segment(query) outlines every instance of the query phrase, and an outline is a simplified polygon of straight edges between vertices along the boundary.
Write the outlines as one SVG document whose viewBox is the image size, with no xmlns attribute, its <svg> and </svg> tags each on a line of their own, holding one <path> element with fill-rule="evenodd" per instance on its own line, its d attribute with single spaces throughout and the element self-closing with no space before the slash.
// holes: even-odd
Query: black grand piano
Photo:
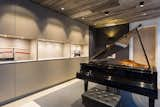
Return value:
<svg viewBox="0 0 160 107">
<path fill-rule="evenodd" d="M 143 95 L 149 97 L 149 107 L 154 107 L 155 101 L 158 97 L 157 80 L 157 73 L 155 68 L 151 67 L 144 47 L 141 38 L 140 34 L 138 29 L 142 26 L 140 25 L 134 29 L 123 36 L 117 41 L 116 42 L 106 46 L 106 48 L 100 52 L 99 52 L 90 59 L 89 63 L 81 63 L 81 67 L 80 72 L 77 73 L 77 78 L 84 80 L 85 91 L 87 91 L 88 87 L 88 83 L 89 81 L 97 83 L 114 88 L 131 92 Z M 130 32 L 131 34 L 132 32 L 136 32 L 147 62 L 147 64 L 145 65 L 136 63 L 136 62 L 129 60 L 119 60 L 108 58 L 106 57 L 108 56 L 119 51 L 120 50 L 126 48 L 129 43 L 129 39 L 131 38 Z"/>
</svg>

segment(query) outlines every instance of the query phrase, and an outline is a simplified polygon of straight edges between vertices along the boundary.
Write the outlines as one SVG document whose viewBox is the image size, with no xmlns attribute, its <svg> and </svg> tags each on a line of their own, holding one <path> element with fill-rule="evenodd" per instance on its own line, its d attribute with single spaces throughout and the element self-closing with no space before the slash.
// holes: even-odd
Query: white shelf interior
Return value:
<svg viewBox="0 0 160 107">
<path fill-rule="evenodd" d="M 89 53 L 88 49 L 89 51 L 88 46 L 89 45 L 79 45 L 75 44 L 77 45 L 72 44 L 71 47 L 71 58 L 78 57 L 88 57 Z"/>
<path fill-rule="evenodd" d="M 31 53 L 35 51 L 32 48 L 33 43 L 32 40 L 19 39 L 11 38 L 6 38 L 0 37 L 0 58 L 14 58 L 14 60 L 28 60 L 35 59 L 35 56 Z"/>
<path fill-rule="evenodd" d="M 58 43 L 46 41 L 38 41 L 38 59 L 41 59 L 39 60 L 44 59 L 48 59 L 61 57 L 65 57 L 64 53 L 65 54 L 67 54 L 66 49 L 63 49 L 68 47 L 66 46 L 62 43 Z"/>
</svg>

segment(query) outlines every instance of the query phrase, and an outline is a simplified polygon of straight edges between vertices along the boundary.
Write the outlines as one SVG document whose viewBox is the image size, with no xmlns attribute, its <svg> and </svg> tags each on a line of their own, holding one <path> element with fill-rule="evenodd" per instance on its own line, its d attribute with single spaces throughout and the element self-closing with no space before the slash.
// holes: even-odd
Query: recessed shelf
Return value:
<svg viewBox="0 0 160 107">
<path fill-rule="evenodd" d="M 88 45 L 86 44 L 72 44 L 68 42 L 64 42 L 51 40 L 43 39 L 37 39 L 33 40 L 18 38 L 14 38 L 11 36 L 7 36 L 0 34 L 0 61 L 15 61 L 38 60 L 49 60 L 60 59 L 73 58 L 88 57 Z"/>
<path fill-rule="evenodd" d="M 38 59 L 47 59 L 52 58 L 65 57 L 64 52 L 64 45 L 66 44 L 62 43 L 58 43 L 45 41 L 38 41 Z"/>
<path fill-rule="evenodd" d="M 33 59 L 31 45 L 32 40 L 19 39 L 15 38 L 4 37 L 0 37 L 0 59 L 1 61 L 5 60 L 3 61 L 12 60 L 16 61 L 21 60 L 31 60 Z"/>
<path fill-rule="evenodd" d="M 71 58 L 78 57 L 88 57 L 88 52 L 89 54 L 88 49 L 88 45 L 84 45 L 80 44 L 82 45 L 78 44 L 80 45 L 76 44 L 75 46 L 75 44 L 71 44 Z"/>
</svg>

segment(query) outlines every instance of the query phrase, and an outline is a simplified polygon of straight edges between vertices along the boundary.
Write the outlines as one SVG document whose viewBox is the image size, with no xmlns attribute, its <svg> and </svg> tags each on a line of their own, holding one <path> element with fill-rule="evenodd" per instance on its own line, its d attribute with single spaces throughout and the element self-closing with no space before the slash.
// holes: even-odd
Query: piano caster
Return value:
<svg viewBox="0 0 160 107">
<path fill-rule="evenodd" d="M 88 90 L 88 80 L 84 80 L 84 89 L 86 93 Z"/>
<path fill-rule="evenodd" d="M 154 107 L 155 103 L 155 99 L 151 98 L 149 98 L 149 107 Z"/>
</svg>

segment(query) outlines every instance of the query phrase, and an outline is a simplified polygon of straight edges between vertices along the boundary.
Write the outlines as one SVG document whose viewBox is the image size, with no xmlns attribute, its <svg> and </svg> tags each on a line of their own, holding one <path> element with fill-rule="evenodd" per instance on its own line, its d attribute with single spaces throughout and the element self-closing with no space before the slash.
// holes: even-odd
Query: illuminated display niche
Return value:
<svg viewBox="0 0 160 107">
<path fill-rule="evenodd" d="M 35 44 L 34 40 L 21 39 L 13 38 L 4 37 L 0 37 L 0 61 L 5 61 L 16 60 L 14 61 L 23 60 L 33 60 L 37 57 L 32 54 L 36 52 L 34 52 L 35 50 L 33 47 Z"/>
<path fill-rule="evenodd" d="M 45 60 L 50 59 L 67 58 L 71 58 L 84 57 L 88 57 L 88 45 L 84 44 L 73 44 L 60 42 L 48 40 L 33 40 L 21 38 L 15 38 L 3 35 L 1 35 L 0 38 L 0 61 L 17 61 L 22 60 L 20 61 L 27 60 Z"/>
</svg>

